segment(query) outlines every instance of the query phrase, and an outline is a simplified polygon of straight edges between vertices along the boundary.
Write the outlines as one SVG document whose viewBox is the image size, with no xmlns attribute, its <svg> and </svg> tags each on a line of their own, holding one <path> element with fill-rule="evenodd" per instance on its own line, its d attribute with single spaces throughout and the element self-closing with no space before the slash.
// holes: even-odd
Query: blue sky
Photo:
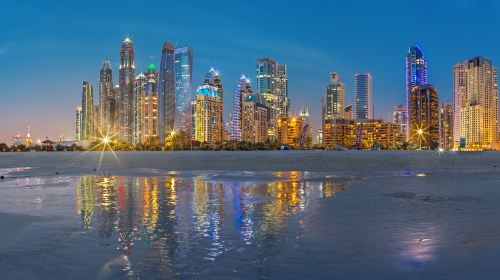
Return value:
<svg viewBox="0 0 500 280">
<path fill-rule="evenodd" d="M 194 50 L 194 86 L 200 85 L 211 64 L 221 71 L 225 97 L 225 115 L 229 114 L 232 106 L 232 92 L 241 74 L 254 79 L 256 58 L 269 56 L 289 66 L 289 92 L 293 113 L 303 106 L 309 106 L 315 128 L 320 126 L 320 99 L 329 80 L 329 71 L 339 72 L 347 87 L 347 102 L 352 103 L 354 99 L 354 73 L 372 72 L 375 115 L 387 119 L 395 105 L 404 101 L 404 60 L 409 44 L 415 42 L 422 46 L 428 62 L 430 83 L 437 87 L 441 100 L 452 100 L 452 64 L 479 55 L 490 58 L 496 66 L 500 60 L 499 17 L 500 5 L 493 1 L 436 0 L 432 1 L 340 1 L 230 0 L 208 1 L 80 1 L 25 1 L 3 0 L 0 17 L 0 142 L 9 141 L 15 133 L 24 133 L 26 126 L 31 126 L 34 138 L 55 137 L 62 133 L 68 138 L 74 138 L 74 111 L 80 100 L 82 79 L 93 82 L 97 101 L 97 83 L 99 70 L 106 55 L 110 58 L 115 75 L 117 66 L 121 41 L 125 35 L 131 35 L 135 45 L 137 70 L 145 69 L 150 61 L 158 65 L 163 41 L 171 41 L 192 46 Z"/>
</svg>

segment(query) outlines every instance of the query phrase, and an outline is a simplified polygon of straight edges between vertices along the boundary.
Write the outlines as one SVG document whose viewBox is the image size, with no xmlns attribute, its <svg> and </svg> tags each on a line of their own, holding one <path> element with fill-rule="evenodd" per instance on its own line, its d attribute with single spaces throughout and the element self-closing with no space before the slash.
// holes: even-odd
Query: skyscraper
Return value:
<svg viewBox="0 0 500 280">
<path fill-rule="evenodd" d="M 245 94 L 242 104 L 241 129 L 241 141 L 245 141 L 254 143 L 259 142 L 264 142 L 267 140 L 268 120 L 267 116 L 268 110 L 264 99 L 261 95 L 252 93 Z"/>
<path fill-rule="evenodd" d="M 448 102 L 443 102 L 440 111 L 440 147 L 445 150 L 451 150 L 454 148 L 453 129 L 453 107 L 452 103 Z"/>
<path fill-rule="evenodd" d="M 75 136 L 75 140 L 78 141 L 83 139 L 83 129 L 82 125 L 83 123 L 82 119 L 83 119 L 82 111 L 82 107 L 78 106 L 76 109 L 75 120 L 75 125 L 76 131 Z"/>
<path fill-rule="evenodd" d="M 223 86 L 221 80 L 220 73 L 212 67 L 206 75 L 205 78 L 204 85 L 209 85 L 215 87 L 217 90 L 217 94 L 219 98 L 215 99 L 218 103 L 216 107 L 217 108 L 216 119 L 218 120 L 216 124 L 217 126 L 217 133 L 220 133 L 220 135 L 216 137 L 222 141 L 223 135 Z"/>
<path fill-rule="evenodd" d="M 186 47 L 176 48 L 174 52 L 175 64 L 174 62 L 175 84 L 175 97 L 176 110 L 175 129 L 177 130 L 186 132 L 190 138 L 191 134 L 191 105 L 192 79 L 193 55 L 191 47 L 184 46 Z"/>
<path fill-rule="evenodd" d="M 100 122 L 98 125 L 100 129 L 103 133 L 107 133 L 109 131 L 114 131 L 114 123 L 115 111 L 114 109 L 115 103 L 114 99 L 115 97 L 113 89 L 113 85 L 112 70 L 110 66 L 110 61 L 106 58 L 100 71 L 99 84 L 99 90 Z"/>
<path fill-rule="evenodd" d="M 134 82 L 134 94 L 133 92 L 134 100 L 134 107 L 138 109 L 134 111 L 134 122 L 133 139 L 132 144 L 144 143 L 145 138 L 144 137 L 145 133 L 144 128 L 144 123 L 143 121 L 146 109 L 145 106 L 145 101 L 146 89 L 148 81 L 147 77 L 142 73 L 140 73 L 135 77 Z"/>
<path fill-rule="evenodd" d="M 221 121 L 218 114 L 218 106 L 220 106 L 220 98 L 217 87 L 210 85 L 205 85 L 198 87 L 196 98 L 196 140 L 202 142 L 213 144 L 221 142 L 222 132 L 222 128 Z"/>
<path fill-rule="evenodd" d="M 393 112 L 392 121 L 395 125 L 396 124 L 401 133 L 405 136 L 405 139 L 408 132 L 407 130 L 408 126 L 409 120 L 407 107 L 405 105 L 401 104 L 396 106 L 395 107 Z"/>
<path fill-rule="evenodd" d="M 355 74 L 355 104 L 356 108 L 355 112 L 356 118 L 360 120 L 373 119 L 373 113 L 372 90 L 372 78 L 371 74 L 368 73 L 364 74 Z"/>
<path fill-rule="evenodd" d="M 159 76 L 158 90 L 159 116 L 158 124 L 159 126 L 158 131 L 160 143 L 164 145 L 165 137 L 173 131 L 175 127 L 175 123 L 176 105 L 174 68 L 175 62 L 174 54 L 175 50 L 173 46 L 169 41 L 163 44 L 162 53 Z"/>
<path fill-rule="evenodd" d="M 146 80 L 142 102 L 141 126 L 143 131 L 142 136 L 141 142 L 146 143 L 154 144 L 158 144 L 158 86 L 158 73 L 156 69 L 155 70 L 155 65 L 151 63 L 149 65 L 145 75 Z"/>
<path fill-rule="evenodd" d="M 133 131 L 135 126 L 134 121 L 134 113 L 135 109 L 134 107 L 133 84 L 135 76 L 135 56 L 133 44 L 129 37 L 125 37 L 121 47 L 120 54 L 119 77 L 119 94 L 120 104 L 119 108 L 120 124 L 120 138 L 130 143 L 133 143 Z"/>
<path fill-rule="evenodd" d="M 326 89 L 326 109 L 324 119 L 331 119 L 342 118 L 344 117 L 345 99 L 345 87 L 344 83 L 340 79 L 340 75 L 333 71 L 330 75 L 330 82 Z"/>
<path fill-rule="evenodd" d="M 289 109 L 290 103 L 288 95 L 288 70 L 287 65 L 281 64 L 277 64 L 276 85 L 277 110 L 278 117 L 287 117 L 289 113 Z"/>
<path fill-rule="evenodd" d="M 427 63 L 421 48 L 417 45 L 413 45 L 409 47 L 408 52 L 406 56 L 406 107 L 407 115 L 409 115 L 409 102 L 410 96 L 412 92 L 413 87 L 418 86 L 423 86 L 427 85 Z M 407 141 L 409 141 L 410 134 L 409 125 L 409 119 L 407 119 L 406 127 L 403 126 L 403 129 L 406 133 Z"/>
<path fill-rule="evenodd" d="M 241 141 L 242 137 L 242 123 L 243 103 L 246 98 L 246 96 L 253 93 L 249 79 L 242 75 L 236 86 L 233 97 L 233 107 L 232 120 L 230 132 L 230 140 Z"/>
<path fill-rule="evenodd" d="M 453 69 L 454 87 L 454 134 L 455 147 L 458 147 L 461 142 L 465 144 L 466 148 L 475 149 L 491 148 L 498 138 L 498 84 L 497 69 L 492 65 L 491 61 L 482 57 L 475 57 L 475 58 L 455 64 Z"/>
<path fill-rule="evenodd" d="M 419 148 L 423 148 L 434 149 L 438 147 L 439 143 L 439 100 L 437 91 L 432 85 L 427 85 L 423 86 L 418 86 L 414 87 L 410 96 L 410 112 L 409 116 L 410 122 L 410 143 Z"/>
<path fill-rule="evenodd" d="M 93 102 L 93 87 L 89 82 L 83 81 L 82 92 L 82 117 L 81 121 L 82 127 L 82 133 L 81 140 L 91 140 L 94 134 L 94 125 L 93 121 L 94 121 L 93 113 L 94 109 Z"/>
<path fill-rule="evenodd" d="M 276 139 L 277 119 L 281 116 L 286 117 L 288 114 L 289 106 L 287 69 L 286 65 L 280 65 L 272 58 L 259 58 L 257 61 L 256 92 L 264 97 L 269 110 L 268 117 L 269 120 L 268 135 L 270 139 Z"/>
</svg>

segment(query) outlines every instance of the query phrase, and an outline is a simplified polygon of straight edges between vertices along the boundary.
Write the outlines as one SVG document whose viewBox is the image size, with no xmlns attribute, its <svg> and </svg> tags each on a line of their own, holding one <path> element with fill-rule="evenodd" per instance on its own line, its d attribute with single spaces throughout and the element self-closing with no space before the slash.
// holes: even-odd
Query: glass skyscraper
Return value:
<svg viewBox="0 0 500 280">
<path fill-rule="evenodd" d="M 135 125 L 134 122 L 134 107 L 133 86 L 133 82 L 135 78 L 135 53 L 132 41 L 129 37 L 126 37 L 123 42 L 120 52 L 119 79 L 119 94 L 120 104 L 119 108 L 120 124 L 120 138 L 130 143 L 133 143 L 133 133 Z"/>
<path fill-rule="evenodd" d="M 176 106 L 174 70 L 174 53 L 175 51 L 173 46 L 170 42 L 166 42 L 163 46 L 162 53 L 159 76 L 158 93 L 159 109 L 158 132 L 160 144 L 163 144 L 165 140 L 165 136 L 173 131 L 175 122 Z"/>
<path fill-rule="evenodd" d="M 330 82 L 326 90 L 326 109 L 324 119 L 333 119 L 346 117 L 344 116 L 345 98 L 345 87 L 344 83 L 340 79 L 339 73 L 333 72 L 330 75 Z"/>
<path fill-rule="evenodd" d="M 373 113 L 372 90 L 372 78 L 371 74 L 368 73 L 364 74 L 355 74 L 355 113 L 356 119 L 362 120 L 373 119 Z"/>
<path fill-rule="evenodd" d="M 191 103 L 192 81 L 193 53 L 191 48 L 187 46 L 179 48 L 176 48 L 174 52 L 175 64 L 174 62 L 175 84 L 175 103 L 176 107 L 175 122 L 174 126 L 176 130 L 183 131 L 187 133 L 190 138 L 192 129 L 191 128 Z"/>
<path fill-rule="evenodd" d="M 112 70 L 110 66 L 110 61 L 106 58 L 100 71 L 99 86 L 99 102 L 100 124 L 98 124 L 103 133 L 106 133 L 111 130 L 114 130 L 114 118 L 115 112 L 114 108 L 115 104 L 114 98 L 115 99 L 113 88 Z"/>
<path fill-rule="evenodd" d="M 233 97 L 233 111 L 231 123 L 230 134 L 230 140 L 241 141 L 242 137 L 242 119 L 243 111 L 242 113 L 243 106 L 243 102 L 246 98 L 246 96 L 253 93 L 250 82 L 243 74 L 236 86 Z"/>
<path fill-rule="evenodd" d="M 89 82 L 83 81 L 82 88 L 82 107 L 81 128 L 82 126 L 81 133 L 81 140 L 91 140 L 94 135 L 94 122 L 93 124 L 94 118 L 93 113 L 94 109 L 93 102 L 93 86 Z"/>
<path fill-rule="evenodd" d="M 406 107 L 407 115 L 409 115 L 409 106 L 410 96 L 412 92 L 413 87 L 418 86 L 424 86 L 428 84 L 427 77 L 427 63 L 422 50 L 419 45 L 413 45 L 409 47 L 408 52 L 406 56 Z M 406 134 L 406 139 L 409 140 L 410 135 L 409 122 L 409 117 L 405 126 L 403 130 Z"/>
</svg>

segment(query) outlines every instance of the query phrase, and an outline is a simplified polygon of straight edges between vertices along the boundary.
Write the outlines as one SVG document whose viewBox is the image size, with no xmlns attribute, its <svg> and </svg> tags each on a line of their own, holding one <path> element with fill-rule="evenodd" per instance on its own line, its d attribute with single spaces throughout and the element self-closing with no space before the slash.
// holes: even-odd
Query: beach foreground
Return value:
<svg viewBox="0 0 500 280">
<path fill-rule="evenodd" d="M 141 152 L 117 153 L 117 159 L 110 153 L 0 153 L 0 174 L 6 177 L 0 181 L 0 270 L 5 279 L 41 279 L 46 278 L 97 279 L 326 279 L 496 279 L 500 272 L 496 262 L 500 254 L 500 223 L 495 222 L 500 209 L 500 153 L 490 152 L 474 153 L 396 152 L 275 151 L 271 152 L 179 152 L 169 153 Z"/>
</svg>

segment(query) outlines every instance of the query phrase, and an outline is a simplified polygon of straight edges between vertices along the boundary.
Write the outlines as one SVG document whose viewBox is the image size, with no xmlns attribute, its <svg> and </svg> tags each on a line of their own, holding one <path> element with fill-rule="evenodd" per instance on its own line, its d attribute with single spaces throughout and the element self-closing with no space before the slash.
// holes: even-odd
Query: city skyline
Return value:
<svg viewBox="0 0 500 280">
<path fill-rule="evenodd" d="M 118 71 L 119 55 L 118 49 L 124 37 L 129 34 L 135 44 L 136 75 L 152 61 L 159 65 L 162 44 L 166 41 L 176 42 L 175 46 L 188 45 L 194 49 L 193 87 L 197 86 L 207 68 L 214 64 L 221 73 L 223 82 L 232 87 L 244 72 L 255 88 L 255 59 L 262 57 L 271 57 L 288 66 L 289 96 L 292 101 L 290 111 L 297 115 L 299 107 L 309 107 L 312 125 L 316 130 L 321 124 L 321 97 L 328 82 L 328 73 L 335 71 L 342 76 L 346 85 L 346 104 L 354 104 L 354 73 L 370 72 L 373 76 L 373 98 L 376 118 L 391 120 L 392 107 L 405 102 L 404 58 L 410 45 L 417 43 L 423 48 L 429 69 L 429 82 L 439 89 L 441 101 L 453 101 L 452 68 L 456 63 L 481 55 L 491 60 L 494 65 L 500 60 L 499 41 L 484 30 L 478 29 L 479 23 L 470 23 L 455 22 L 454 16 L 479 8 L 487 13 L 499 7 L 497 3 L 447 2 L 431 4 L 425 1 L 421 3 L 443 14 L 442 18 L 431 18 L 417 31 L 417 23 L 405 23 L 400 15 L 393 13 L 387 18 L 374 23 L 374 29 L 392 20 L 400 23 L 401 27 L 387 27 L 387 34 L 379 34 L 376 41 L 373 34 L 367 34 L 363 40 L 354 38 L 355 28 L 347 25 L 339 32 L 346 40 L 335 46 L 329 45 L 319 31 L 327 29 L 338 20 L 329 23 L 317 16 L 302 27 L 290 20 L 302 10 L 313 13 L 305 18 L 325 13 L 317 7 L 330 8 L 332 3 L 316 1 L 316 5 L 292 4 L 286 15 L 277 8 L 278 3 L 269 6 L 269 10 L 285 20 L 286 26 L 281 35 L 273 37 L 270 32 L 257 32 L 262 25 L 250 26 L 237 19 L 233 27 L 223 27 L 213 44 L 204 44 L 208 37 L 202 31 L 203 25 L 172 15 L 172 19 L 153 19 L 161 26 L 176 26 L 167 32 L 155 27 L 151 31 L 138 28 L 146 24 L 146 17 L 142 16 L 128 22 L 115 16 L 104 17 L 104 13 L 96 11 L 89 19 L 109 23 L 105 27 L 91 21 L 86 32 L 87 25 L 71 24 L 67 27 L 55 27 L 57 21 L 48 18 L 55 13 L 64 18 L 70 16 L 77 21 L 82 19 L 85 11 L 92 8 L 92 1 L 77 12 L 72 12 L 72 5 L 64 4 L 50 12 L 51 3 L 39 8 L 48 11 L 44 16 L 32 16 L 38 11 L 37 4 L 16 3 L 12 1 L 8 5 L 13 11 L 20 10 L 31 18 L 31 24 L 24 23 L 10 15 L 5 15 L 1 21 L 7 25 L 17 24 L 16 32 L 8 30 L 0 42 L 0 57 L 6 67 L 0 68 L 1 95 L 9 101 L 9 106 L 1 106 L 2 116 L 0 123 L 0 142 L 9 142 L 16 133 L 23 134 L 28 126 L 32 128 L 31 132 L 34 137 L 57 139 L 61 133 L 68 138 L 74 139 L 75 110 L 81 95 L 81 83 L 88 80 L 94 87 L 94 103 L 97 104 L 99 70 L 105 58 L 109 59 L 116 80 Z M 465 30 L 484 36 L 487 40 L 462 42 L 450 51 L 450 36 L 458 36 Z M 238 17 L 231 9 L 231 3 L 222 3 L 216 13 L 225 15 L 220 21 L 232 20 Z M 29 65 L 38 75 L 21 77 L 7 70 L 14 66 L 23 68 Z M 355 15 L 354 5 L 346 3 L 335 3 L 346 11 L 341 18 Z M 224 96 L 224 118 L 232 111 L 230 93 Z M 316 26 L 318 31 L 296 37 L 287 36 L 294 31 L 304 31 Z M 384 11 L 385 3 L 365 3 L 375 11 Z M 111 8 L 126 9 L 133 4 L 126 1 L 119 5 L 105 4 Z M 249 12 L 259 18 L 258 3 L 248 6 Z M 203 13 L 202 9 L 193 8 L 187 18 L 192 19 Z M 233 36 L 231 31 L 238 28 L 245 29 L 245 36 Z M 44 56 L 37 56 L 26 50 L 28 46 L 43 52 Z M 84 37 L 91 31 L 95 31 L 98 25 L 103 29 L 94 36 Z M 491 21 L 492 26 L 499 26 L 500 22 L 491 17 L 482 21 Z M 374 21 L 376 17 L 370 16 L 355 25 L 366 24 L 369 20 Z M 387 40 L 383 51 L 377 44 L 377 40 Z M 408 4 L 400 3 L 394 8 L 403 10 Z M 438 32 L 433 26 L 444 28 L 450 32 Z M 51 83 L 57 72 L 59 83 Z M 44 22 L 38 26 L 32 26 L 37 22 Z M 368 12 L 360 12 L 360 17 Z M 284 43 L 286 48 L 278 47 Z"/>
</svg>

